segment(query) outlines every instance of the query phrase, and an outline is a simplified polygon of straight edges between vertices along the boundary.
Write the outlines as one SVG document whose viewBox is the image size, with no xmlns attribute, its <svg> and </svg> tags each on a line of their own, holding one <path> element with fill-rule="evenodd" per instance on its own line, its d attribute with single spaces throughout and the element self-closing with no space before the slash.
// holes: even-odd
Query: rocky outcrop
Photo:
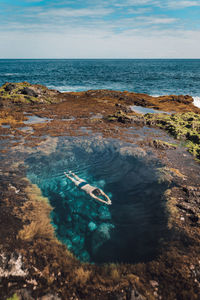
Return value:
<svg viewBox="0 0 200 300">
<path fill-rule="evenodd" d="M 200 115 L 190 112 L 186 113 L 182 113 L 169 115 L 163 114 L 146 114 L 144 118 L 146 119 L 147 125 L 155 125 L 167 131 L 177 139 L 186 141 L 186 145 L 188 149 L 188 151 L 194 155 L 199 161 L 200 159 Z"/>
<path fill-rule="evenodd" d="M 0 102 L 4 104 L 4 105 L 8 105 L 9 103 L 20 104 L 49 103 L 56 103 L 61 101 L 58 98 L 59 92 L 55 90 L 51 90 L 41 85 L 35 85 L 25 82 L 21 82 L 23 83 L 6 83 L 1 87 L 0 88 Z"/>
<path fill-rule="evenodd" d="M 185 111 L 189 111 L 200 112 L 200 109 L 196 107 L 192 104 L 194 99 L 188 95 L 168 95 L 164 96 L 156 97 L 141 93 L 137 93 L 124 91 L 124 92 L 108 90 L 89 90 L 89 91 L 77 93 L 67 93 L 73 95 L 77 95 L 80 97 L 92 99 L 112 100 L 113 102 L 118 101 L 119 104 L 123 106 L 126 105 L 136 105 L 146 107 L 150 107 L 154 109 L 157 109 L 165 111 L 172 111 L 176 112 Z"/>
<path fill-rule="evenodd" d="M 115 105 L 121 110 L 126 113 L 129 113 L 130 108 L 128 107 L 131 105 L 137 105 L 147 107 L 164 111 L 173 111 L 175 112 L 186 111 L 200 112 L 200 109 L 193 105 L 193 98 L 188 95 L 170 95 L 157 97 L 153 97 L 149 95 L 141 93 L 137 93 L 124 91 L 124 92 L 108 90 L 91 90 L 83 92 L 71 92 L 61 93 L 55 90 L 51 90 L 44 86 L 36 84 L 31 84 L 27 82 L 15 83 L 10 83 L 6 82 L 0 89 L 0 104 L 5 99 L 6 103 L 10 102 L 19 104 L 20 103 L 30 104 L 39 103 L 58 103 L 64 101 L 68 99 L 72 99 L 76 100 L 80 99 L 88 101 L 89 100 L 95 101 L 110 102 Z"/>
</svg>

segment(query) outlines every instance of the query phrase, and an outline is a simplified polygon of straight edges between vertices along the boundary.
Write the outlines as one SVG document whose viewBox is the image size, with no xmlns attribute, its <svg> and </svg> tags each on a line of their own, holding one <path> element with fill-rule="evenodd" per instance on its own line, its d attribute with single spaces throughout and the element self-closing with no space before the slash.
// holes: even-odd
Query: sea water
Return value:
<svg viewBox="0 0 200 300">
<path fill-rule="evenodd" d="M 107 89 L 124 91 L 124 90 L 150 94 L 150 95 L 185 94 L 193 96 L 195 105 L 200 106 L 200 59 L 147 59 L 98 59 L 63 59 L 51 60 L 47 59 L 35 60 L 6 60 L 4 59 L 0 61 L 0 85 L 6 82 L 17 82 L 26 81 L 33 83 L 42 84 L 54 89 L 61 91 L 80 91 L 92 89 Z"/>
<path fill-rule="evenodd" d="M 123 262 L 128 263 L 148 261 L 154 258 L 159 252 L 162 246 L 162 242 L 168 237 L 167 214 L 162 196 L 167 187 L 166 183 L 159 181 L 158 169 L 161 167 L 161 163 L 150 152 L 146 153 L 142 148 L 118 140 L 101 138 L 101 134 L 88 137 L 59 137 L 56 150 L 48 155 L 41 152 L 30 154 L 26 160 L 27 170 L 27 175 L 31 182 L 39 186 L 44 196 L 48 197 L 53 209 L 51 216 L 57 237 L 82 261 L 101 263 L 108 262 Z M 94 200 L 82 190 L 76 187 L 73 182 L 64 176 L 64 172 L 68 172 L 72 172 L 93 186 L 100 188 L 112 199 L 112 205 L 106 205 Z"/>
</svg>

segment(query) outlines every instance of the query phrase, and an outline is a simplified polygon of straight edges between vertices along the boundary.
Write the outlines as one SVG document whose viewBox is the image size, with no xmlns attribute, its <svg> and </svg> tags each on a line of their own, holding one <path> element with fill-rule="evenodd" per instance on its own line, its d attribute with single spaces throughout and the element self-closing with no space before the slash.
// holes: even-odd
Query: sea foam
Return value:
<svg viewBox="0 0 200 300">
<path fill-rule="evenodd" d="M 196 97 L 198 96 L 192 98 L 194 99 L 193 103 L 196 107 L 200 108 L 200 97 Z"/>
</svg>

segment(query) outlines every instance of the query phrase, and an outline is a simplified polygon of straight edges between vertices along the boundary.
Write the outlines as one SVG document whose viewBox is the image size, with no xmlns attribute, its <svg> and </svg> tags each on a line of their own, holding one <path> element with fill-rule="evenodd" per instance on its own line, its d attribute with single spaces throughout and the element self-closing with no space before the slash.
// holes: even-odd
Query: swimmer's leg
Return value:
<svg viewBox="0 0 200 300">
<path fill-rule="evenodd" d="M 64 171 L 65 176 L 69 179 L 76 185 L 78 186 L 80 183 L 80 182 L 76 180 L 72 177 L 66 173 Z"/>
<path fill-rule="evenodd" d="M 69 173 L 73 175 L 76 179 L 82 181 L 80 182 L 84 181 L 86 180 L 84 180 L 79 177 L 74 173 L 70 171 Z"/>
</svg>

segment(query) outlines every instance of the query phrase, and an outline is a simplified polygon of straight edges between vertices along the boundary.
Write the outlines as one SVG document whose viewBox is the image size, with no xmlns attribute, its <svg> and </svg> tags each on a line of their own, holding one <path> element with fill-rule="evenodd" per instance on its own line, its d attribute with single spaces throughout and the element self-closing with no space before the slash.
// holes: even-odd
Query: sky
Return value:
<svg viewBox="0 0 200 300">
<path fill-rule="evenodd" d="M 0 58 L 200 58 L 200 0 L 110 0 L 106 1 L 102 0 L 29 0 L 0 0 Z"/>
</svg>

